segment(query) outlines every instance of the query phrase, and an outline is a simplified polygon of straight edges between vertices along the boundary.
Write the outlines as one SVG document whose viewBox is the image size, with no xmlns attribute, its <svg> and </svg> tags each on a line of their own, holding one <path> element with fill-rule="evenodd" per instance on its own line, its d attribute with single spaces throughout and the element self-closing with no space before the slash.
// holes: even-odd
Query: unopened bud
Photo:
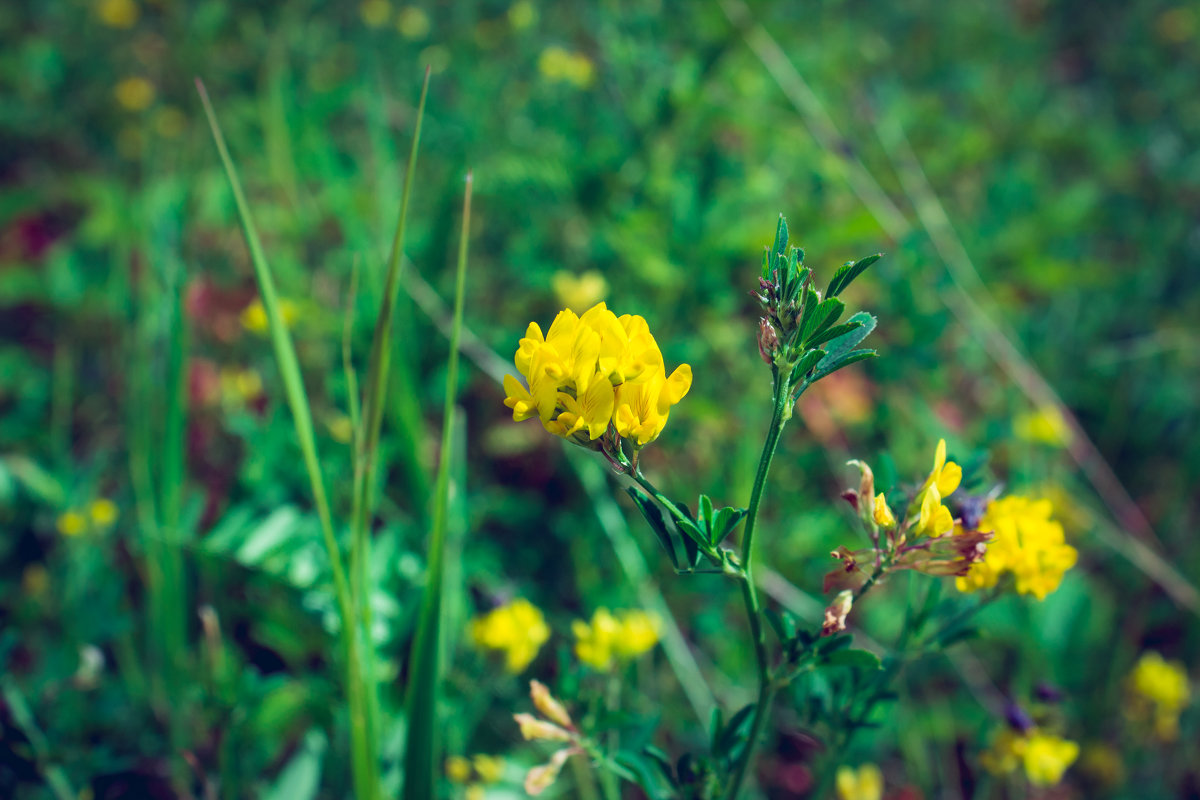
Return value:
<svg viewBox="0 0 1200 800">
<path fill-rule="evenodd" d="M 514 719 L 519 725 L 522 736 L 527 740 L 562 741 L 570 741 L 574 738 L 570 732 L 559 726 L 536 718 L 528 713 L 519 713 L 514 715 Z"/>
<path fill-rule="evenodd" d="M 846 463 L 849 466 L 854 466 L 858 468 L 860 472 L 860 486 L 858 492 L 860 498 L 875 498 L 875 492 L 874 477 L 872 471 L 868 464 L 859 460 L 852 460 Z"/>
<path fill-rule="evenodd" d="M 774 363 L 774 357 L 779 345 L 778 335 L 775 329 L 766 317 L 760 319 L 760 324 L 758 338 L 758 344 L 760 355 L 764 361 L 769 365 Z"/>
<path fill-rule="evenodd" d="M 547 687 L 535 679 L 530 682 L 530 694 L 535 707 L 548 719 L 565 728 L 575 728 L 564 706 L 551 695 Z"/>
<path fill-rule="evenodd" d="M 552 785 L 557 779 L 563 765 L 570 756 L 577 751 L 572 748 L 564 748 L 554 753 L 548 763 L 530 769 L 526 776 L 524 787 L 527 794 L 531 796 L 539 795 Z"/>
<path fill-rule="evenodd" d="M 884 528 L 890 528 L 896 526 L 896 520 L 892 511 L 888 505 L 884 494 L 880 493 L 874 498 L 873 518 L 876 524 Z"/>
</svg>

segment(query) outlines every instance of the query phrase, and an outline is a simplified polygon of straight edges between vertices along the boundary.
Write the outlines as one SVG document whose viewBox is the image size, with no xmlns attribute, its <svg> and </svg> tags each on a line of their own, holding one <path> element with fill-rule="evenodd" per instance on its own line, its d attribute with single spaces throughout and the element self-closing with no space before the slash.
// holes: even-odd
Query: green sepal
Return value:
<svg viewBox="0 0 1200 800">
<path fill-rule="evenodd" d="M 882 257 L 882 252 L 863 258 L 856 262 L 847 262 L 836 271 L 830 283 L 825 297 L 835 297 L 842 291 L 849 286 L 851 282 L 870 266 Z"/>
</svg>

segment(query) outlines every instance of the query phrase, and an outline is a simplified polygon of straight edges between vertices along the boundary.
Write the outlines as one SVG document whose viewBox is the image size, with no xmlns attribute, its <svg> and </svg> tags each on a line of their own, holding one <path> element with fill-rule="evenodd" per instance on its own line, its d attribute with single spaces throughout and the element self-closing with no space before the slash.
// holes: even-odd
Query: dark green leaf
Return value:
<svg viewBox="0 0 1200 800">
<path fill-rule="evenodd" d="M 713 518 L 713 505 L 711 499 L 706 495 L 702 494 L 699 499 L 698 506 L 699 522 L 706 539 L 711 542 L 713 534 L 712 522 Z"/>
<path fill-rule="evenodd" d="M 678 783 L 675 773 L 674 767 L 666 753 L 660 749 L 652 745 L 648 745 L 643 748 L 643 754 L 657 766 L 665 779 L 674 787 L 678 787 Z"/>
<path fill-rule="evenodd" d="M 679 563 L 673 538 L 666 527 L 661 510 L 657 504 L 646 495 L 634 487 L 627 487 L 626 490 L 637 506 L 647 521 L 666 552 L 674 568 L 679 570 Z"/>
<path fill-rule="evenodd" d="M 734 747 L 745 738 L 744 728 L 750 724 L 751 715 L 756 705 L 751 703 L 741 709 L 733 716 L 717 738 L 713 753 L 714 757 L 719 758 L 731 753 Z"/>
<path fill-rule="evenodd" d="M 882 257 L 882 253 L 868 256 L 856 262 L 847 262 L 837 270 L 826 293 L 826 297 L 835 297 L 866 269 Z"/>
<path fill-rule="evenodd" d="M 806 352 L 793 370 L 791 381 L 792 385 L 798 385 L 813 368 L 826 356 L 826 351 L 817 349 Z"/>
<path fill-rule="evenodd" d="M 711 542 L 714 547 L 718 546 L 737 526 L 747 514 L 747 510 L 729 507 L 725 507 L 718 511 L 711 527 Z"/>
<path fill-rule="evenodd" d="M 771 253 L 775 256 L 781 256 L 786 254 L 788 239 L 788 230 L 785 218 L 781 214 L 777 225 L 777 229 Z"/>
<path fill-rule="evenodd" d="M 826 366 L 823 364 L 814 375 L 814 380 L 822 378 L 834 372 L 852 364 L 867 359 L 878 356 L 877 350 L 863 349 L 853 351 L 839 360 Z"/>
<path fill-rule="evenodd" d="M 642 754 L 630 751 L 622 751 L 615 756 L 615 765 L 622 769 L 613 769 L 613 771 L 641 787 L 649 797 L 655 799 L 672 797 L 672 793 L 665 790 L 662 784 L 662 780 L 658 766 L 654 760 L 645 758 Z M 604 766 L 611 768 L 610 763 Z"/>
<path fill-rule="evenodd" d="M 818 334 L 811 337 L 806 344 L 806 348 L 814 348 L 839 337 L 848 332 L 861 326 L 861 323 L 855 322 L 849 322 L 833 326 Z"/>
<path fill-rule="evenodd" d="M 949 630 L 938 637 L 938 645 L 943 648 L 947 648 L 956 643 L 976 637 L 979 632 L 977 627 L 970 626 Z"/>
<path fill-rule="evenodd" d="M 882 669 L 882 663 L 876 655 L 866 650 L 844 649 L 829 654 L 824 657 L 822 666 L 848 667 L 852 669 L 865 671 Z"/>
<path fill-rule="evenodd" d="M 806 349 L 811 338 L 821 333 L 834 324 L 844 311 L 845 303 L 836 297 L 830 297 L 819 303 L 811 315 L 805 313 L 805 322 L 802 328 L 800 339 Z"/>
<path fill-rule="evenodd" d="M 849 647 L 852 642 L 852 636 L 844 633 L 828 637 L 825 637 L 819 640 L 815 648 L 818 654 L 826 655 Z"/>
</svg>

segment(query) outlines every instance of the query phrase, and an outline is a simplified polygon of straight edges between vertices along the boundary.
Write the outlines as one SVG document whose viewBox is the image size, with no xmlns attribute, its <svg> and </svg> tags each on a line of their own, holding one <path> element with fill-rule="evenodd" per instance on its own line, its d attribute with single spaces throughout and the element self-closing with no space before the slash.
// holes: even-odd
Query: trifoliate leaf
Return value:
<svg viewBox="0 0 1200 800">
<path fill-rule="evenodd" d="M 826 297 L 835 297 L 866 269 L 882 257 L 882 253 L 868 256 L 856 262 L 848 262 L 838 269 L 833 277 L 826 293 Z"/>
</svg>

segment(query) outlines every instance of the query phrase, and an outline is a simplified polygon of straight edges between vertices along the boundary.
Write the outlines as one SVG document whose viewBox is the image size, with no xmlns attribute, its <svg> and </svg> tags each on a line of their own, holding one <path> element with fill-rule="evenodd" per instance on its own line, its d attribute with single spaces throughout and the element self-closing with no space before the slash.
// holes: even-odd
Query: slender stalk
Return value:
<svg viewBox="0 0 1200 800">
<path fill-rule="evenodd" d="M 743 782 L 766 721 L 769 715 L 775 689 L 770 667 L 761 607 L 753 577 L 754 536 L 760 505 L 771 463 L 784 426 L 790 415 L 789 405 L 792 401 L 788 376 L 775 371 L 774 379 L 774 411 L 752 489 L 742 544 L 742 593 L 754 644 L 759 680 L 759 692 L 746 744 L 734 768 L 733 777 L 725 795 L 728 800 L 735 800 L 740 794 Z"/>
<path fill-rule="evenodd" d="M 617 673 L 613 671 L 608 675 L 605 696 L 605 702 L 606 710 L 611 714 L 615 714 L 619 710 L 621 682 Z M 620 800 L 620 787 L 619 778 L 613 770 L 601 770 L 601 778 L 606 800 Z M 612 728 L 606 733 L 605 744 L 609 758 L 614 757 L 619 748 L 619 734 L 616 728 Z"/>
</svg>

